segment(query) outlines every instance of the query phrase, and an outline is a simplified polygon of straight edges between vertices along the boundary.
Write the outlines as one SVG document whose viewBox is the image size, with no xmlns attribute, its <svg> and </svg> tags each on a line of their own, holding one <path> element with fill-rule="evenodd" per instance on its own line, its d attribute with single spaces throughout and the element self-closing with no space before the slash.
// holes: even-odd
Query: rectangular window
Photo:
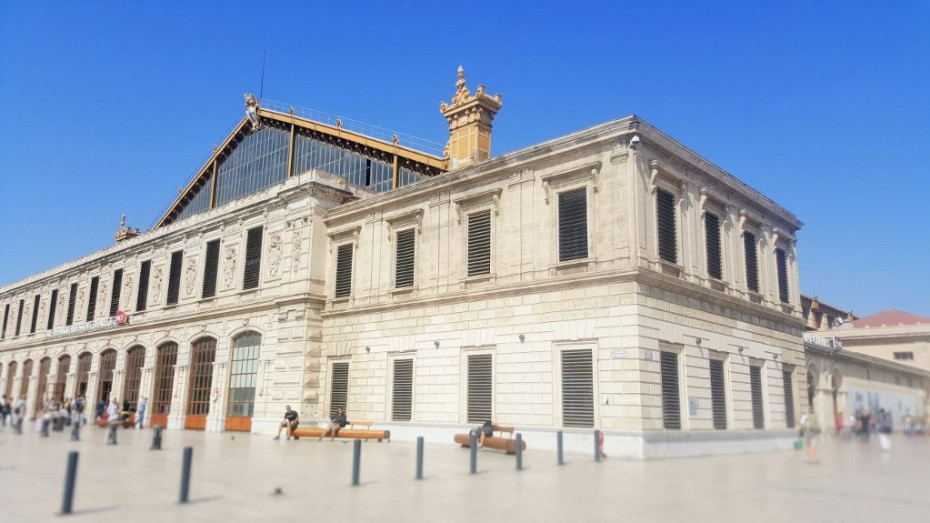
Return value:
<svg viewBox="0 0 930 523">
<path fill-rule="evenodd" d="M 759 429 L 764 429 L 764 422 L 763 399 L 761 377 L 761 368 L 757 366 L 750 366 L 750 375 L 751 397 L 753 424 L 754 428 Z"/>
<path fill-rule="evenodd" d="M 216 293 L 216 288 L 218 273 L 218 268 L 220 245 L 220 240 L 216 239 L 207 243 L 206 250 L 204 273 L 202 292 L 202 298 L 207 298 L 214 297 Z"/>
<path fill-rule="evenodd" d="M 493 392 L 492 375 L 492 354 L 487 354 L 468 355 L 467 364 L 467 423 L 481 423 L 492 420 L 492 397 Z"/>
<path fill-rule="evenodd" d="M 794 405 L 793 384 L 792 371 L 783 370 L 783 384 L 785 400 L 785 408 L 787 428 L 795 428 L 795 414 Z"/>
<path fill-rule="evenodd" d="M 183 251 L 174 251 L 171 255 L 167 293 L 166 305 L 173 305 L 178 303 L 179 299 L 179 291 L 181 280 L 181 274 L 183 259 Z"/>
<path fill-rule="evenodd" d="M 656 196 L 658 249 L 659 257 L 664 260 L 673 263 L 677 263 L 677 233 L 675 196 L 670 192 L 661 189 L 657 189 Z"/>
<path fill-rule="evenodd" d="M 19 336 L 21 331 L 21 327 L 24 305 L 24 300 L 20 298 L 19 303 L 16 325 L 15 328 L 15 336 Z"/>
<path fill-rule="evenodd" d="M 243 289 L 250 289 L 257 288 L 259 284 L 262 247 L 263 226 L 260 226 L 247 231 L 246 251 L 246 258 L 244 270 Z"/>
<path fill-rule="evenodd" d="M 911 350 L 906 352 L 893 352 L 893 356 L 895 360 L 901 360 L 903 361 L 914 360 L 914 354 Z"/>
<path fill-rule="evenodd" d="M 334 296 L 337 298 L 350 296 L 352 285 L 352 262 L 354 245 L 350 243 L 338 247 L 337 252 L 336 267 L 335 290 Z"/>
<path fill-rule="evenodd" d="M 148 260 L 141 263 L 137 296 L 136 311 L 145 311 L 147 307 L 147 297 L 149 284 L 149 280 L 151 268 L 151 261 Z"/>
<path fill-rule="evenodd" d="M 759 292 L 756 236 L 752 233 L 747 231 L 743 233 L 744 239 L 744 245 L 746 269 L 747 288 L 751 291 L 755 292 Z"/>
<path fill-rule="evenodd" d="M 662 393 L 663 425 L 665 429 L 680 430 L 681 426 L 680 403 L 680 393 L 678 373 L 678 354 L 674 352 L 660 351 L 661 389 Z"/>
<path fill-rule="evenodd" d="M 588 253 L 586 187 L 559 193 L 558 223 L 559 231 L 559 262 L 588 258 Z"/>
<path fill-rule="evenodd" d="M 66 318 L 66 325 L 69 326 L 73 324 L 73 322 L 76 304 L 76 299 L 78 288 L 78 283 L 74 283 L 70 285 L 69 298 L 67 313 Z"/>
<path fill-rule="evenodd" d="M 704 216 L 707 269 L 708 276 L 717 279 L 722 279 L 722 256 L 720 226 L 719 218 L 715 215 L 710 213 L 705 213 Z"/>
<path fill-rule="evenodd" d="M 392 421 L 411 421 L 412 415 L 413 383 L 413 359 L 399 359 L 393 362 L 392 410 Z"/>
<path fill-rule="evenodd" d="M 47 330 L 50 330 L 54 328 L 55 318 L 57 309 L 58 295 L 58 290 L 56 289 L 52 291 L 50 299 L 49 311 L 49 315 L 47 325 Z"/>
<path fill-rule="evenodd" d="M 6 335 L 7 328 L 9 315 L 10 311 L 10 305 L 6 304 L 4 308 L 2 328 L 2 333 L 0 333 L 0 339 L 5 339 Z"/>
<path fill-rule="evenodd" d="M 39 307 L 41 299 L 41 296 L 37 294 L 34 296 L 34 300 L 31 320 L 30 327 L 30 332 L 31 334 L 36 332 L 38 317 Z"/>
<path fill-rule="evenodd" d="M 401 231 L 396 234 L 395 270 L 395 288 L 410 287 L 414 285 L 415 245 L 415 229 L 410 229 Z"/>
<path fill-rule="evenodd" d="M 783 303 L 789 303 L 789 293 L 788 274 L 786 258 L 786 254 L 783 249 L 777 248 L 775 251 L 776 255 L 776 259 L 778 283 L 780 301 Z"/>
<path fill-rule="evenodd" d="M 109 316 L 115 316 L 119 309 L 123 274 L 123 269 L 118 269 L 114 271 L 112 284 L 110 305 L 109 312 Z"/>
<path fill-rule="evenodd" d="M 709 361 L 710 367 L 710 376 L 713 425 L 715 429 L 721 430 L 725 430 L 727 426 L 726 392 L 724 370 L 724 362 L 720 360 L 712 359 Z"/>
<path fill-rule="evenodd" d="M 467 247 L 467 276 L 473 276 L 490 274 L 491 270 L 491 210 L 468 214 Z"/>
<path fill-rule="evenodd" d="M 561 355 L 562 403 L 563 424 L 567 427 L 594 427 L 594 392 L 592 350 L 587 349 L 579 350 L 563 350 Z"/>
<path fill-rule="evenodd" d="M 94 276 L 91 280 L 88 301 L 86 319 L 87 322 L 93 321 L 95 317 L 97 301 L 97 294 L 99 286 L 99 276 Z"/>
<path fill-rule="evenodd" d="M 344 412 L 347 410 L 347 404 L 349 377 L 349 362 L 337 362 L 332 364 L 331 389 L 330 416 L 334 415 L 339 407 L 343 408 Z"/>
</svg>

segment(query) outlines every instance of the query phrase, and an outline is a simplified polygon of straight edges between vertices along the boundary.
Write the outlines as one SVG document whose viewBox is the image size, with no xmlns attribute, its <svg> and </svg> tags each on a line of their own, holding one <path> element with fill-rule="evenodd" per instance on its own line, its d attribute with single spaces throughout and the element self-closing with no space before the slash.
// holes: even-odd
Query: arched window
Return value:
<svg viewBox="0 0 930 523">
<path fill-rule="evenodd" d="M 127 351 L 123 392 L 123 396 L 135 410 L 137 407 L 141 382 L 142 368 L 145 357 L 145 348 L 141 346 L 134 346 Z"/>
<path fill-rule="evenodd" d="M 192 344 L 190 366 L 190 376 L 187 408 L 184 428 L 204 430 L 206 426 L 206 417 L 209 411 L 214 362 L 216 349 L 216 339 L 207 337 L 199 339 Z"/>
<path fill-rule="evenodd" d="M 33 360 L 30 359 L 25 361 L 23 365 L 21 382 L 20 393 L 20 397 L 27 397 L 32 372 L 33 368 Z"/>
<path fill-rule="evenodd" d="M 247 332 L 236 337 L 233 341 L 229 387 L 229 396 L 227 408 L 226 430 L 251 431 L 251 419 L 254 413 L 254 406 L 258 369 L 258 363 L 261 341 L 261 335 L 255 332 Z"/>
<path fill-rule="evenodd" d="M 178 353 L 178 344 L 173 342 L 166 342 L 157 347 L 156 354 L 155 381 L 151 406 L 151 426 L 167 426 L 167 417 L 170 411 L 174 380 L 175 367 Z"/>
<path fill-rule="evenodd" d="M 88 386 L 88 379 L 92 361 L 92 353 L 88 352 L 84 352 L 78 356 L 77 374 L 75 384 L 75 397 L 86 395 Z"/>
<path fill-rule="evenodd" d="M 98 376 L 99 376 L 98 401 L 102 401 L 106 404 L 110 404 L 111 394 L 113 391 L 113 375 L 115 368 L 117 355 L 115 349 L 108 349 L 101 353 L 100 366 Z"/>
<path fill-rule="evenodd" d="M 71 364 L 71 356 L 66 354 L 59 357 L 56 381 L 54 385 L 53 398 L 60 402 L 64 400 L 66 383 Z"/>
<path fill-rule="evenodd" d="M 40 362 L 37 391 L 35 401 L 35 412 L 38 413 L 43 409 L 47 400 L 51 400 L 53 398 L 48 397 L 48 381 L 51 365 L 51 358 L 45 356 Z"/>
</svg>

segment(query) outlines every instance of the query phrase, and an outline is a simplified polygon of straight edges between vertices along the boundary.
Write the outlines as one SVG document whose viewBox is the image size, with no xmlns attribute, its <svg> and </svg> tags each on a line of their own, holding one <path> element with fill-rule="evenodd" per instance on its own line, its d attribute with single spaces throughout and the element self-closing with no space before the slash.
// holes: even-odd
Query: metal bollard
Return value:
<svg viewBox="0 0 930 523">
<path fill-rule="evenodd" d="M 563 448 L 563 432 L 558 430 L 557 435 L 557 461 L 558 465 L 564 465 Z"/>
<path fill-rule="evenodd" d="M 522 444 L 522 434 L 517 432 L 516 437 L 516 466 L 517 470 L 523 470 L 522 449 L 523 445 Z"/>
<path fill-rule="evenodd" d="M 49 427 L 50 421 L 47 419 L 43 419 L 42 422 L 40 433 L 40 437 L 49 437 Z"/>
<path fill-rule="evenodd" d="M 162 427 L 159 426 L 155 428 L 152 445 L 150 450 L 161 450 L 162 438 Z"/>
<path fill-rule="evenodd" d="M 352 482 L 352 486 L 358 486 L 360 482 L 360 468 L 361 448 L 362 442 L 359 438 L 354 440 L 353 455 Z"/>
<path fill-rule="evenodd" d="M 600 440 L 600 430 L 596 429 L 594 431 L 594 446 L 595 462 L 601 462 L 601 456 L 599 444 Z"/>
<path fill-rule="evenodd" d="M 64 492 L 61 511 L 63 515 L 72 513 L 73 501 L 78 461 L 78 451 L 70 451 L 68 455 L 68 460 Z"/>
<path fill-rule="evenodd" d="M 424 437 L 420 436 L 417 439 L 416 471 L 416 479 L 421 480 L 423 477 L 423 469 L 424 447 Z"/>
<path fill-rule="evenodd" d="M 71 441 L 80 441 L 80 426 L 81 426 L 80 422 L 76 422 L 72 424 L 71 439 Z"/>
<path fill-rule="evenodd" d="M 470 435 L 470 474 L 477 474 L 477 436 L 473 431 Z"/>
<path fill-rule="evenodd" d="M 189 499 L 190 479 L 193 448 L 188 446 L 184 448 L 180 494 L 179 503 L 187 503 Z"/>
<path fill-rule="evenodd" d="M 109 423 L 109 430 L 107 444 L 117 445 L 117 434 L 118 424 Z"/>
</svg>

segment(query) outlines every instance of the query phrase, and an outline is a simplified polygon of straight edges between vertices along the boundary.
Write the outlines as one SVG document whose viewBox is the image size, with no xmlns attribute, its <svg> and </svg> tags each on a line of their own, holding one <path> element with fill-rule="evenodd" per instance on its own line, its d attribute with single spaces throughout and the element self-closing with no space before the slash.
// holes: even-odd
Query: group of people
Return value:
<svg viewBox="0 0 930 523">
<path fill-rule="evenodd" d="M 285 409 L 284 419 L 279 425 L 277 433 L 274 439 L 279 440 L 282 431 L 286 429 L 286 435 L 287 439 L 296 438 L 295 431 L 299 425 L 299 415 L 290 405 L 286 405 Z M 342 407 L 338 407 L 335 413 L 325 422 L 326 428 L 324 432 L 319 439 L 329 436 L 334 440 L 340 430 L 348 424 L 347 417 L 345 411 Z"/>
<path fill-rule="evenodd" d="M 22 422 L 25 416 L 26 406 L 26 398 L 22 397 L 15 401 L 6 394 L 0 398 L 0 421 L 3 427 L 10 426 L 17 432 L 21 434 L 22 428 Z"/>
<path fill-rule="evenodd" d="M 843 412 L 838 412 L 836 416 L 836 433 L 845 439 L 856 437 L 864 441 L 869 441 L 871 434 L 876 432 L 880 434 L 891 434 L 893 430 L 893 416 L 892 411 L 880 407 L 874 417 L 868 409 L 858 408 L 855 413 L 846 417 Z"/>
</svg>

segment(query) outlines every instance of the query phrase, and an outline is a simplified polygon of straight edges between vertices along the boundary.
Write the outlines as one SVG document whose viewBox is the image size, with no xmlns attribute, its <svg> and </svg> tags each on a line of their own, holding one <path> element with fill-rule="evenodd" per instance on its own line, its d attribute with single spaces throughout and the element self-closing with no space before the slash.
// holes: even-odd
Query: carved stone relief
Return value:
<svg viewBox="0 0 930 523">
<path fill-rule="evenodd" d="M 151 289 L 152 288 L 151 300 L 153 304 L 158 304 L 160 301 L 161 292 L 163 276 L 163 271 L 161 267 L 157 267 L 153 272 Z"/>
<path fill-rule="evenodd" d="M 227 247 L 225 250 L 223 265 L 223 281 L 225 289 L 233 286 L 233 282 L 236 269 L 237 259 L 235 247 Z"/>
<path fill-rule="evenodd" d="M 279 273 L 282 254 L 282 239 L 280 233 L 276 233 L 271 236 L 269 248 L 269 276 L 274 277 Z"/>
<path fill-rule="evenodd" d="M 302 229 L 296 226 L 292 233 L 292 246 L 291 269 L 291 273 L 297 273 L 300 267 L 302 252 Z"/>
<path fill-rule="evenodd" d="M 196 272 L 195 260 L 192 258 L 188 258 L 186 262 L 185 275 L 185 290 L 187 295 L 189 296 L 193 295 L 194 289 L 195 288 Z"/>
</svg>

